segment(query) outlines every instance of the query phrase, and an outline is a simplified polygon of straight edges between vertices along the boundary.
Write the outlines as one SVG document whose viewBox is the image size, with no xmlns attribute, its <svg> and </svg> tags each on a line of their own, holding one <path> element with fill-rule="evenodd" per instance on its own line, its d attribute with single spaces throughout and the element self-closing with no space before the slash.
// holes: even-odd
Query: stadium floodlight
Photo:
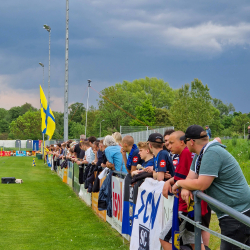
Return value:
<svg viewBox="0 0 250 250">
<path fill-rule="evenodd" d="M 49 73 L 48 80 L 48 104 L 50 107 L 50 43 L 51 31 L 51 27 L 46 24 L 45 25 L 44 23 L 43 28 L 49 32 L 49 63 L 48 72 L 49 70 L 48 75 Z"/>
</svg>

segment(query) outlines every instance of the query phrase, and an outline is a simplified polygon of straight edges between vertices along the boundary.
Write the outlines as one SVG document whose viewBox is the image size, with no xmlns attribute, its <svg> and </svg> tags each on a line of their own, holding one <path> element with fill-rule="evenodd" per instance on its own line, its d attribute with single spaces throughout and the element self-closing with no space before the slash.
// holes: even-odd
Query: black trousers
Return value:
<svg viewBox="0 0 250 250">
<path fill-rule="evenodd" d="M 220 219 L 219 218 L 219 223 L 221 230 L 221 234 L 247 245 L 250 246 L 249 242 L 250 236 L 250 227 L 249 227 L 233 218 L 229 216 L 227 216 Z M 234 245 L 223 240 L 221 240 L 221 243 L 220 250 L 241 250 L 241 248 Z M 247 215 L 246 216 L 250 217 L 250 210 L 249 210 L 243 214 Z"/>
</svg>

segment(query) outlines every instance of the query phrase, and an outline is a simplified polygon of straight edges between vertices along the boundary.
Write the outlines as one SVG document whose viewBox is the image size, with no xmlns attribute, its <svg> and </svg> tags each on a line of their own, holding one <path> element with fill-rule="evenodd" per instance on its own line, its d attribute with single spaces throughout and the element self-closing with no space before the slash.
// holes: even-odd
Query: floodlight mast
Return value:
<svg viewBox="0 0 250 250">
<path fill-rule="evenodd" d="M 69 2 L 70 1 L 66 0 L 66 36 L 65 55 L 65 79 L 64 98 L 64 141 L 67 141 L 68 139 L 68 63 L 69 41 Z"/>
<path fill-rule="evenodd" d="M 40 65 L 43 67 L 43 92 L 44 90 L 44 63 L 43 65 L 40 61 L 39 64 Z"/>
<path fill-rule="evenodd" d="M 50 48 L 51 32 L 51 27 L 46 24 L 42 27 L 49 32 L 49 65 L 48 69 L 49 73 L 47 74 L 49 74 L 48 79 L 48 104 L 50 107 Z"/>
</svg>

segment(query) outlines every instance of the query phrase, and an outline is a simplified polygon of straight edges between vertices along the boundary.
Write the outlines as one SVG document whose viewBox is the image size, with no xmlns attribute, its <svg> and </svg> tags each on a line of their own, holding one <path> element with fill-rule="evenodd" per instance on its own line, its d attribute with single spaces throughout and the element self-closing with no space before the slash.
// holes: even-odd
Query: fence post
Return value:
<svg viewBox="0 0 250 250">
<path fill-rule="evenodd" d="M 195 205 L 194 208 L 194 216 L 195 222 L 199 222 L 200 223 L 202 222 L 201 211 L 201 199 L 197 197 L 196 193 L 198 192 L 196 191 L 193 192 Z M 201 250 L 201 229 L 195 227 L 195 250 Z"/>
</svg>

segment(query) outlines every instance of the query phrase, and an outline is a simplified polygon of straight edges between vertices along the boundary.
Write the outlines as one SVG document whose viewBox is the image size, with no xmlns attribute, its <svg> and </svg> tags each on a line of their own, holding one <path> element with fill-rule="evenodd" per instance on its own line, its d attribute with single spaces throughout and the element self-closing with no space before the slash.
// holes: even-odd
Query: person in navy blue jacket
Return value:
<svg viewBox="0 0 250 250">
<path fill-rule="evenodd" d="M 144 161 L 140 159 L 139 150 L 136 144 L 134 144 L 134 140 L 132 136 L 126 135 L 122 140 L 122 145 L 121 152 L 123 156 L 123 160 L 127 169 L 128 173 L 130 173 L 136 170 L 137 163 L 138 164 L 143 164 Z M 126 152 L 129 153 L 128 158 L 127 160 Z"/>
<path fill-rule="evenodd" d="M 153 152 L 154 158 L 154 162 L 153 171 L 154 169 L 153 176 L 155 180 L 162 181 L 167 179 L 164 176 L 167 171 L 169 174 L 169 178 L 173 177 L 174 175 L 174 168 L 172 160 L 169 155 L 169 153 L 165 150 L 163 150 L 163 145 L 164 141 L 163 140 L 163 136 L 159 133 L 153 133 L 149 136 L 148 141 L 149 147 L 152 152 Z"/>
</svg>

